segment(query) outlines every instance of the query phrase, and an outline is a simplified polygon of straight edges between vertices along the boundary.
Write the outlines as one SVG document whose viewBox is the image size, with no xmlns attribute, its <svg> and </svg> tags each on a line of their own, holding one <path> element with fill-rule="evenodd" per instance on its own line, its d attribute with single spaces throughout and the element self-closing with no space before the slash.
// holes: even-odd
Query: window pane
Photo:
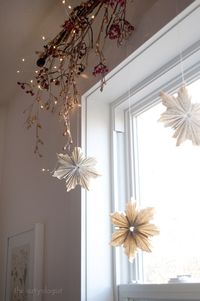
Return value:
<svg viewBox="0 0 200 301">
<path fill-rule="evenodd" d="M 156 215 L 155 222 L 160 228 L 160 235 L 153 239 L 153 253 L 144 253 L 143 257 L 144 263 L 144 282 L 164 283 L 168 282 L 169 278 L 174 278 L 178 275 L 183 275 L 187 274 L 192 275 L 192 280 L 195 281 L 200 278 L 200 147 L 192 145 L 190 141 L 186 141 L 178 147 L 176 147 L 176 140 L 172 138 L 173 132 L 170 128 L 164 128 L 163 123 L 158 122 L 161 113 L 165 111 L 165 107 L 160 104 L 158 104 L 144 112 L 137 117 L 138 141 L 139 186 L 141 205 L 144 207 L 152 206 L 156 208 Z M 189 92 L 192 97 L 192 102 L 200 102 L 200 79 L 189 86 Z"/>
</svg>

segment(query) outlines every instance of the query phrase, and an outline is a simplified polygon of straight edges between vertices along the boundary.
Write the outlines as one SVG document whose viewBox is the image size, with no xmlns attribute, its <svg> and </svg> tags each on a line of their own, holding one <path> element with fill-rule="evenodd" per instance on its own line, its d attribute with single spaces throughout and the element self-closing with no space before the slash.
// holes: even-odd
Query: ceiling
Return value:
<svg viewBox="0 0 200 301">
<path fill-rule="evenodd" d="M 52 38 L 60 30 L 60 26 L 66 17 L 66 12 L 61 0 L 0 0 L 0 18 L 1 54 L 0 58 L 1 68 L 1 76 L 0 87 L 1 91 L 0 98 L 0 105 L 12 100 L 19 89 L 17 85 L 17 81 L 23 81 L 31 80 L 33 73 L 37 68 L 35 64 L 36 59 L 35 50 L 41 50 L 44 43 L 42 36 Z M 158 0 L 134 0 L 134 9 L 132 13 L 136 19 L 140 20 L 141 16 Z M 80 0 L 69 0 L 70 4 L 74 6 L 81 2 Z M 22 62 L 22 58 L 24 58 L 25 62 Z M 21 73 L 16 73 L 18 69 Z"/>
<path fill-rule="evenodd" d="M 0 58 L 1 70 L 2 70 L 1 75 L 0 87 L 1 91 L 0 98 L 0 104 L 7 102 L 13 98 L 18 88 L 16 84 L 17 81 L 23 78 L 31 76 L 31 71 L 33 68 L 36 57 L 34 54 L 36 50 L 40 50 L 43 43 L 42 36 L 51 36 L 59 31 L 59 25 L 62 24 L 65 14 L 62 6 L 62 2 L 57 0 L 0 0 L 0 18 L 1 54 Z M 61 20 L 59 24 L 57 24 L 58 16 Z M 22 58 L 25 58 L 25 63 L 22 62 Z M 18 75 L 17 70 L 21 70 Z"/>
</svg>

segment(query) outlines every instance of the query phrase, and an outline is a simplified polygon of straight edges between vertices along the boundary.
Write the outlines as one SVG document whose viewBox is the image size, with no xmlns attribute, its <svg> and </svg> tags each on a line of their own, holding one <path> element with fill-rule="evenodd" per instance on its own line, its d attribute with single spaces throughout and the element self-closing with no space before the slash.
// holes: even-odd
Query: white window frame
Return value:
<svg viewBox="0 0 200 301">
<path fill-rule="evenodd" d="M 99 162 L 99 167 L 103 176 L 95 181 L 91 192 L 82 192 L 82 268 L 81 281 L 82 301 L 91 301 L 132 300 L 171 300 L 200 300 L 200 284 L 172 286 L 168 285 L 136 285 L 132 284 L 120 285 L 119 269 L 116 251 L 108 245 L 111 235 L 112 228 L 108 216 L 110 212 L 116 210 L 116 205 L 114 201 L 117 197 L 116 187 L 117 173 L 115 159 L 116 131 L 129 132 L 126 140 L 127 176 L 126 195 L 127 200 L 132 196 L 137 196 L 132 179 L 133 156 L 133 152 L 129 137 L 133 134 L 129 118 L 132 113 L 159 101 L 159 91 L 164 90 L 172 94 L 182 82 L 181 68 L 184 70 L 184 77 L 188 84 L 200 76 L 200 32 L 197 27 L 200 19 L 200 0 L 196 0 L 192 4 L 124 61 L 107 76 L 107 84 L 104 89 L 103 93 L 99 92 L 99 84 L 96 85 L 82 97 L 82 146 L 88 156 L 95 156 Z M 102 256 L 104 264 L 100 263 Z M 137 70 L 135 76 L 133 70 Z M 93 233 L 97 232 L 97 238 Z M 152 58 L 157 58 L 153 62 Z"/>
</svg>

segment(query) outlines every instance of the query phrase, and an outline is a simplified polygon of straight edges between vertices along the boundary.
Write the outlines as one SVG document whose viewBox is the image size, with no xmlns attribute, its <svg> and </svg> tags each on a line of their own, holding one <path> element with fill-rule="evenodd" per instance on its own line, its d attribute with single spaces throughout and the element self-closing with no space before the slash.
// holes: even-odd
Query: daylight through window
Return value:
<svg viewBox="0 0 200 301">
<path fill-rule="evenodd" d="M 191 281 L 196 283 L 200 278 L 200 242 L 199 238 L 200 226 L 199 212 L 200 210 L 200 190 L 199 186 L 200 172 L 200 147 L 194 146 L 188 141 L 176 148 L 176 139 L 171 138 L 173 134 L 172 130 L 168 128 L 164 128 L 163 124 L 158 122 L 159 116 L 165 109 L 162 104 L 157 104 L 134 117 L 135 130 L 137 131 L 137 139 L 133 147 L 137 150 L 138 168 L 137 179 L 140 203 L 142 207 L 152 206 L 156 208 L 156 217 L 155 222 L 160 228 L 160 235 L 153 239 L 153 253 L 142 253 L 143 260 L 139 263 L 143 265 L 143 277 L 144 282 L 157 283 L 167 283 L 170 278 L 175 278 L 179 275 L 191 275 Z M 198 80 L 188 87 L 189 93 L 192 97 L 192 102 L 200 102 L 200 80 Z"/>
</svg>

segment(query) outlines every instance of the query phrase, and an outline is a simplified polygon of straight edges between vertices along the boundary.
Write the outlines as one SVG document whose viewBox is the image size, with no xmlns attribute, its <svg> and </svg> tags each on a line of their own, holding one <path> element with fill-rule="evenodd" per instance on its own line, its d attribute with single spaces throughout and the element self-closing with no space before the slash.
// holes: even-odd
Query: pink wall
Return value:
<svg viewBox="0 0 200 301">
<path fill-rule="evenodd" d="M 67 194 L 65 190 L 65 186 L 56 179 L 47 174 L 45 175 L 40 171 L 43 166 L 53 168 L 56 161 L 56 151 L 60 151 L 61 144 L 58 138 L 60 136 L 53 130 L 53 122 L 49 122 L 49 131 L 43 134 L 48 137 L 48 133 L 53 133 L 49 142 L 50 154 L 43 160 L 36 160 L 33 154 L 33 131 L 32 133 L 24 129 L 22 111 L 26 104 L 27 100 L 26 96 L 22 94 L 15 99 L 8 107 L 8 116 L 6 124 L 6 143 L 4 159 L 4 170 L 2 187 L 1 192 L 1 230 L 3 235 L 19 231 L 25 227 L 34 223 L 41 222 L 45 224 L 45 285 L 51 289 L 63 289 L 63 293 L 54 297 L 50 295 L 45 296 L 44 300 L 79 300 L 79 291 L 80 281 L 79 277 L 80 263 L 80 190 Z M 1 259 L 1 266 L 4 259 L 4 255 Z M 2 291 L 0 300 L 3 300 Z M 75 290 L 74 285 L 77 287 Z"/>
<path fill-rule="evenodd" d="M 3 300 L 3 264 L 5 260 L 4 247 L 5 249 L 4 238 L 8 233 L 12 232 L 34 223 L 41 222 L 45 224 L 45 245 L 44 280 L 46 286 L 51 289 L 63 289 L 63 293 L 55 296 L 47 295 L 44 296 L 44 301 L 80 301 L 80 256 L 81 252 L 80 248 L 81 236 L 81 198 L 80 189 L 66 193 L 64 184 L 49 175 L 44 175 L 41 171 L 42 167 L 53 168 L 56 161 L 56 152 L 60 152 L 63 144 L 59 134 L 60 130 L 56 123 L 54 118 L 46 118 L 46 126 L 48 123 L 48 130 L 44 128 L 42 135 L 46 143 L 44 149 L 46 150 L 44 159 L 38 161 L 33 154 L 33 142 L 34 132 L 25 130 L 23 122 L 24 118 L 22 113 L 27 104 L 27 97 L 19 92 L 14 99 L 8 106 L 8 112 L 5 132 L 6 138 L 3 162 L 3 172 L 2 183 L 0 193 L 0 264 L 1 268 L 0 281 L 0 300 Z M 105 51 L 109 68 L 113 68 L 175 16 L 177 12 L 182 10 L 184 7 L 193 2 L 192 0 L 163 0 L 155 1 L 147 0 L 155 5 L 148 5 L 148 10 L 145 10 L 143 17 L 135 16 L 136 25 L 136 31 L 124 48 L 117 49 L 110 44 Z M 95 83 L 96 79 L 90 77 L 90 79 L 81 81 L 81 91 L 84 92 Z M 139 0 L 136 5 L 142 5 L 143 1 Z M 95 58 L 90 61 L 91 66 Z"/>
<path fill-rule="evenodd" d="M 0 147 L 0 184 L 1 186 L 2 176 L 2 172 L 3 160 L 4 154 L 5 138 L 5 125 L 7 114 L 6 116 L 7 110 L 7 106 L 5 105 L 0 105 L 0 142 L 1 140 Z"/>
</svg>

